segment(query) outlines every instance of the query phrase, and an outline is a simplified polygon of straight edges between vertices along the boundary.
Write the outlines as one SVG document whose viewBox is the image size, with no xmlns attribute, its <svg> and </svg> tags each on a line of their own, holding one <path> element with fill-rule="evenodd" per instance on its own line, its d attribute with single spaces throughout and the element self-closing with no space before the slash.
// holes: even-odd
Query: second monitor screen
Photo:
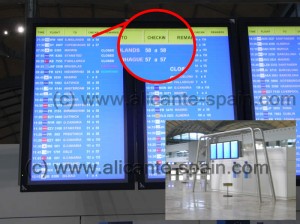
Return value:
<svg viewBox="0 0 300 224">
<path fill-rule="evenodd" d="M 254 100 L 254 104 L 255 120 L 299 120 L 300 116 L 298 105 L 299 105 L 299 90 L 300 86 L 299 81 L 300 74 L 299 73 L 300 63 L 299 58 L 300 50 L 299 46 L 300 42 L 300 26 L 248 26 L 248 33 L 250 54 L 252 85 Z M 300 145 L 299 140 L 297 140 L 296 146 L 296 162 L 297 160 L 296 171 L 297 175 L 300 175 Z M 297 121 L 297 139 L 300 137 L 300 123 Z"/>
<path fill-rule="evenodd" d="M 146 84 L 146 141 L 147 143 L 146 156 L 148 164 L 161 164 L 165 163 L 165 139 L 166 141 L 165 124 L 165 120 L 232 120 L 235 118 L 234 113 L 234 106 L 229 104 L 225 104 L 220 107 L 217 104 L 217 96 L 229 97 L 233 95 L 232 84 L 232 73 L 228 29 L 227 27 L 193 27 L 196 36 L 197 44 L 197 53 L 194 61 L 191 67 L 184 75 L 170 83 L 164 84 Z M 164 173 L 148 170 L 147 180 L 156 180 L 165 178 Z M 160 46 L 150 45 L 148 46 L 154 49 Z M 166 51 L 169 48 L 175 46 L 170 45 L 166 45 Z M 180 31 L 178 31 L 176 36 L 180 37 Z M 175 54 L 181 55 L 180 50 Z"/>
<path fill-rule="evenodd" d="M 226 142 L 222 143 L 224 144 L 224 159 L 230 159 L 231 157 L 231 155 L 230 150 L 231 152 L 230 146 L 230 142 Z"/>
</svg>

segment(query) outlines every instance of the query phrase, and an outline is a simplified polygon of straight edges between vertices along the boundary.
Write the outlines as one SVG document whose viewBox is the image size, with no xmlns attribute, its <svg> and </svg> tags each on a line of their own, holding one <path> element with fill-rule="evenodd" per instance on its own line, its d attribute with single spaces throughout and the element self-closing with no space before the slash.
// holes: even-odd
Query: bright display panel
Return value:
<svg viewBox="0 0 300 224">
<path fill-rule="evenodd" d="M 217 159 L 223 159 L 224 157 L 224 150 L 223 143 L 217 143 Z"/>
<path fill-rule="evenodd" d="M 127 113 L 126 106 L 124 102 L 126 97 L 125 78 L 116 50 L 117 39 L 119 31 L 114 31 L 92 39 L 92 35 L 107 27 L 45 26 L 38 26 L 34 29 L 32 52 L 32 70 L 26 74 L 25 96 L 26 100 L 31 97 L 29 104 L 24 106 L 28 112 L 24 119 L 27 126 L 22 127 L 29 131 L 24 133 L 24 141 L 22 145 L 23 156 L 27 157 L 27 161 L 23 161 L 22 180 L 26 185 L 37 186 L 48 185 L 43 189 L 56 190 L 65 188 L 59 188 L 65 184 L 69 189 L 79 189 L 85 185 L 91 189 L 113 189 L 117 187 L 121 189 L 129 189 L 133 188 L 132 182 L 129 186 L 129 174 L 125 168 L 129 162 L 128 145 L 132 131 L 128 129 Z M 28 189 L 22 185 L 24 192 Z M 39 187 L 33 187 L 37 192 Z"/>
<path fill-rule="evenodd" d="M 230 159 L 231 157 L 231 153 L 230 142 L 225 142 L 223 143 L 224 147 L 224 159 Z"/>
<path fill-rule="evenodd" d="M 217 148 L 216 144 L 211 144 L 210 147 L 210 158 L 211 160 L 215 160 L 217 157 Z"/>
<path fill-rule="evenodd" d="M 233 88 L 231 61 L 228 27 L 193 27 L 196 36 L 197 44 L 197 53 L 194 62 L 189 70 L 181 77 L 169 83 L 163 84 L 145 84 L 146 98 L 146 147 L 145 162 L 148 164 L 160 165 L 165 163 L 165 120 L 235 120 L 234 106 L 231 100 L 228 104 L 228 100 L 233 96 Z M 177 50 L 182 43 L 178 42 L 164 45 L 167 52 L 170 51 L 174 54 L 173 65 L 180 64 L 180 58 L 175 55 L 181 55 L 181 51 Z M 148 170 L 146 179 L 149 181 L 161 180 L 165 178 L 164 172 L 153 172 L 153 170 Z M 147 46 L 153 50 L 159 49 L 160 45 L 151 44 Z M 181 31 L 179 30 L 175 33 L 175 39 L 182 39 Z M 222 98 L 222 105 L 216 102 Z M 159 63 L 156 69 L 160 68 Z M 169 69 L 174 69 L 170 65 Z M 184 34 L 185 29 L 181 30 Z M 154 71 L 153 75 L 157 74 Z M 135 45 L 139 47 L 142 45 Z"/>
<path fill-rule="evenodd" d="M 255 120 L 299 120 L 300 116 L 299 110 L 300 96 L 300 62 L 299 58 L 300 52 L 300 26 L 277 26 L 248 26 L 248 36 L 249 44 L 252 85 L 254 100 L 254 106 Z M 297 121 L 296 161 L 296 174 L 300 176 L 300 123 Z"/>
<path fill-rule="evenodd" d="M 231 153 L 231 157 L 232 159 L 236 159 L 239 158 L 239 142 L 237 141 L 231 141 L 230 143 Z"/>
</svg>

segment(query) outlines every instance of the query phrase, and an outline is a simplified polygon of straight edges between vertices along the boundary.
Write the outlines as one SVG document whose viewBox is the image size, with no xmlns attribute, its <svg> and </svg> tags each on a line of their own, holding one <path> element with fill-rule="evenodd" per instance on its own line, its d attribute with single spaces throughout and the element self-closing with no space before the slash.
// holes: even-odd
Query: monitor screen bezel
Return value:
<svg viewBox="0 0 300 224">
<path fill-rule="evenodd" d="M 242 72 L 243 76 L 242 81 L 244 90 L 243 94 L 245 98 L 250 99 L 250 102 L 243 102 L 244 111 L 249 112 L 245 114 L 245 120 L 255 120 L 255 112 L 253 96 L 253 86 L 251 68 L 251 64 L 249 44 L 248 29 L 249 26 L 300 26 L 300 18 L 245 18 L 243 19 L 239 19 L 238 24 L 239 38 L 240 52 L 242 68 Z M 300 175 L 296 176 L 296 185 L 300 187 Z"/>
<path fill-rule="evenodd" d="M 191 27 L 227 27 L 228 29 L 229 52 L 230 56 L 230 60 L 232 83 L 232 94 L 236 96 L 241 93 L 241 80 L 239 74 L 240 73 L 239 60 L 237 33 L 235 20 L 229 19 L 203 19 L 199 20 L 191 19 L 187 19 Z M 144 130 L 137 132 L 138 158 L 139 164 L 145 164 L 147 161 L 147 147 L 146 143 L 147 135 L 146 130 L 147 126 L 146 123 L 146 119 L 145 90 L 145 83 L 138 81 L 137 82 L 136 86 L 138 95 L 141 99 L 141 103 L 137 109 L 137 130 Z M 149 179 L 145 170 L 142 170 L 142 174 L 138 181 L 138 186 L 140 190 L 147 189 L 165 189 L 165 178 L 155 179 Z M 234 118 L 238 120 L 244 120 L 244 115 L 243 108 L 239 107 L 240 104 L 234 103 L 233 107 L 234 113 Z M 171 28 L 170 23 L 159 23 L 160 28 L 163 28 L 161 24 L 166 28 Z"/>
<path fill-rule="evenodd" d="M 23 94 L 21 130 L 21 134 L 20 173 L 20 191 L 23 192 L 48 191 L 67 191 L 90 190 L 127 190 L 135 188 L 133 172 L 125 173 L 125 180 L 102 180 L 54 181 L 47 181 L 39 183 L 33 183 L 30 181 L 29 168 L 31 153 L 32 125 L 34 94 L 34 87 L 35 47 L 36 27 L 109 27 L 124 21 L 123 19 L 113 20 L 115 19 L 104 19 L 100 20 L 92 19 L 28 19 L 26 22 L 26 44 L 25 75 L 23 79 Z M 133 164 L 134 149 L 133 122 L 133 108 L 125 103 L 124 104 L 124 131 L 125 159 L 124 164 Z M 134 83 L 134 79 L 124 72 L 124 96 L 133 89 Z"/>
</svg>

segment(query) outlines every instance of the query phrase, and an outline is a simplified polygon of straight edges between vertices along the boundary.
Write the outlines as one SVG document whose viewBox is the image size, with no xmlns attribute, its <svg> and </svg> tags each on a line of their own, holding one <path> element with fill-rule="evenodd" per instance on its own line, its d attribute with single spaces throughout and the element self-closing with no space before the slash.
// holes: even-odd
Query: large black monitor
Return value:
<svg viewBox="0 0 300 224">
<path fill-rule="evenodd" d="M 123 68 L 117 56 L 116 45 L 119 31 L 114 31 L 93 39 L 91 35 L 122 21 L 114 21 L 104 24 L 97 21 L 67 20 L 28 21 L 26 33 L 26 71 L 24 83 L 22 138 L 21 177 L 21 191 L 41 191 L 119 189 L 134 189 L 133 173 L 126 168 L 128 164 L 133 165 L 133 133 L 131 105 L 124 103 L 126 96 L 133 88 L 134 79 L 130 76 L 123 74 Z"/>
<path fill-rule="evenodd" d="M 214 20 L 209 20 L 189 21 L 189 22 L 195 33 L 197 44 L 197 53 L 194 62 L 188 71 L 181 77 L 171 82 L 164 84 L 160 84 L 138 83 L 138 90 L 143 96 L 144 100 L 137 114 L 138 118 L 138 140 L 139 161 L 144 164 L 157 166 L 156 170 L 149 166 L 145 168 L 144 175 L 139 184 L 139 189 L 160 188 L 164 188 L 165 174 L 163 167 L 165 160 L 166 139 L 165 124 L 165 120 L 232 120 L 241 118 L 237 112 L 237 108 L 232 98 L 238 91 L 239 81 L 236 77 L 238 71 L 237 42 L 235 34 L 235 23 L 231 20 Z M 176 44 L 167 46 L 167 51 L 171 48 L 176 48 Z M 178 29 L 177 36 L 181 36 L 181 31 Z M 174 53 L 180 55 L 180 50 Z M 174 60 L 174 67 L 178 63 Z M 160 69 L 158 64 L 156 69 Z"/>
<path fill-rule="evenodd" d="M 248 111 L 249 119 L 265 120 L 300 120 L 300 114 L 299 106 L 300 100 L 300 62 L 299 58 L 300 52 L 300 19 L 273 19 L 248 19 L 240 22 L 239 26 L 242 52 L 241 56 L 243 59 L 244 88 L 247 94 L 253 98 L 251 101 L 245 104 L 245 110 Z M 296 166 L 297 184 L 300 184 L 300 144 L 299 140 L 300 136 L 300 123 L 297 121 L 296 124 L 297 128 L 296 153 Z"/>
</svg>

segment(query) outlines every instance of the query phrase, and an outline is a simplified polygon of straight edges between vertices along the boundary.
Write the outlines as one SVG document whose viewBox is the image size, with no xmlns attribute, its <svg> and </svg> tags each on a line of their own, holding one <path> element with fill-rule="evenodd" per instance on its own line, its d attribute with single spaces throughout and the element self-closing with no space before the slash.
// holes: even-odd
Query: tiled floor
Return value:
<svg viewBox="0 0 300 224">
<path fill-rule="evenodd" d="M 182 178 L 175 178 L 175 180 L 173 175 L 172 180 L 167 176 L 166 183 L 166 219 L 169 220 L 296 220 L 296 200 L 278 200 L 274 204 L 270 198 L 263 198 L 263 203 L 259 204 L 259 198 L 253 196 L 235 195 L 231 198 L 222 197 L 224 193 L 214 192 L 203 192 L 198 184 L 194 193 L 192 191 L 192 181 L 190 180 L 185 183 L 181 182 Z"/>
</svg>

